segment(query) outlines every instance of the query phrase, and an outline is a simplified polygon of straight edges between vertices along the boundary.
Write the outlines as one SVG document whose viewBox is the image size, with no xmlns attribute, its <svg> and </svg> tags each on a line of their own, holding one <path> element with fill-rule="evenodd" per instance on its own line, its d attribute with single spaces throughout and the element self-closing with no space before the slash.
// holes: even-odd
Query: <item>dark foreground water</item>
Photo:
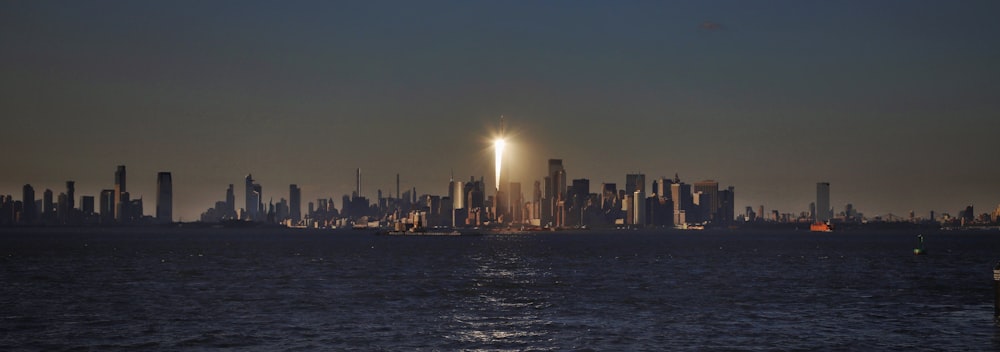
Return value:
<svg viewBox="0 0 1000 352">
<path fill-rule="evenodd" d="M 703 232 L 669 233 L 601 232 L 476 237 L 420 238 L 379 237 L 355 232 L 232 230 L 100 230 L 26 231 L 8 230 L 0 233 L 0 350 L 175 350 L 179 349 L 290 350 L 922 350 L 995 350 L 1000 348 L 1000 329 L 992 322 L 992 266 L 1000 257 L 1000 234 L 926 233 L 929 256 L 913 256 L 914 234 L 910 233 Z"/>
</svg>

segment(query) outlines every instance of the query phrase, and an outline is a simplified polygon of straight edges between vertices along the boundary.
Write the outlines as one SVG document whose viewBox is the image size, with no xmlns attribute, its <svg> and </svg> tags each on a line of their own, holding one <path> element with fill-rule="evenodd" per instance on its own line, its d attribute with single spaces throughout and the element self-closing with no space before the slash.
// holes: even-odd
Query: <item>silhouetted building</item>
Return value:
<svg viewBox="0 0 1000 352">
<path fill-rule="evenodd" d="M 224 213 L 228 215 L 227 219 L 236 219 L 235 197 L 234 186 L 233 184 L 229 184 L 226 194 L 225 207 L 226 212 Z"/>
<path fill-rule="evenodd" d="M 88 218 L 88 223 L 90 218 L 92 218 L 95 213 L 95 198 L 92 196 L 80 196 L 80 209 L 82 214 Z"/>
<path fill-rule="evenodd" d="M 135 223 L 143 220 L 144 214 L 143 200 L 140 196 L 140 198 L 130 200 L 127 207 L 128 211 L 128 222 Z M 129 195 L 126 191 L 125 195 Z"/>
<path fill-rule="evenodd" d="M 965 209 L 959 212 L 960 215 L 959 215 L 962 222 L 964 226 L 964 224 L 973 222 L 975 219 L 974 207 L 972 205 L 968 205 Z"/>
<path fill-rule="evenodd" d="M 28 225 L 36 223 L 38 219 L 38 211 L 35 205 L 35 192 L 33 188 L 30 184 L 24 184 L 22 191 L 22 209 L 23 215 L 20 223 Z"/>
<path fill-rule="evenodd" d="M 262 187 L 254 182 L 251 174 L 248 174 L 245 179 L 245 220 L 256 221 L 261 221 L 264 219 L 262 198 Z"/>
<path fill-rule="evenodd" d="M 269 210 L 269 221 L 272 222 L 284 223 L 286 220 L 290 220 L 290 208 L 288 202 L 285 198 L 280 198 L 278 203 L 270 206 L 274 210 Z"/>
<path fill-rule="evenodd" d="M 172 214 L 172 176 L 170 172 L 159 172 L 157 176 L 156 216 L 157 222 L 164 223 L 170 223 L 173 221 Z"/>
<path fill-rule="evenodd" d="M 288 215 L 291 220 L 296 224 L 302 220 L 301 215 L 301 189 L 295 184 L 291 184 L 289 187 L 289 206 Z"/>
<path fill-rule="evenodd" d="M 47 188 L 43 193 L 43 203 L 42 218 L 44 222 L 49 223 L 56 221 L 55 209 L 54 208 L 53 191 Z"/>
<path fill-rule="evenodd" d="M 745 208 L 745 212 L 744 217 L 747 222 L 754 222 L 758 221 L 757 216 L 757 215 L 753 210 L 752 206 L 748 206 L 746 207 Z"/>
<path fill-rule="evenodd" d="M 713 180 L 706 180 L 694 183 L 694 191 L 702 193 L 701 194 L 699 202 L 700 217 L 702 221 L 710 221 L 714 222 L 722 216 L 719 212 L 720 208 L 718 196 L 719 190 L 719 183 Z"/>
<path fill-rule="evenodd" d="M 66 190 L 67 200 L 67 206 L 70 211 L 68 212 L 72 213 L 72 210 L 76 208 L 75 203 L 75 181 L 66 181 L 66 185 L 67 191 Z M 69 215 L 72 217 L 72 214 Z"/>
<path fill-rule="evenodd" d="M 238 220 L 238 215 L 235 210 L 234 184 L 229 184 L 226 193 L 226 201 L 217 201 L 214 207 L 201 214 L 200 219 L 203 222 L 217 222 L 225 220 Z"/>
<path fill-rule="evenodd" d="M 120 221 L 124 220 L 128 211 L 127 206 L 128 201 L 126 182 L 126 169 L 125 165 L 119 165 L 116 170 L 114 179 L 115 183 L 114 189 L 115 195 L 114 210 L 115 220 Z"/>
<path fill-rule="evenodd" d="M 669 197 L 660 195 L 646 198 L 646 205 L 647 223 L 657 227 L 669 227 L 673 225 L 673 204 Z"/>
<path fill-rule="evenodd" d="M 112 189 L 106 189 L 101 191 L 99 201 L 100 205 L 99 209 L 100 215 L 100 223 L 104 225 L 109 225 L 114 223 L 115 219 L 115 211 L 116 213 L 115 204 L 116 204 L 115 199 L 116 192 Z"/>
<path fill-rule="evenodd" d="M 59 193 L 57 200 L 57 219 L 60 224 L 67 224 L 71 223 L 71 220 L 73 208 L 70 206 L 71 202 L 70 202 L 66 193 Z"/>
<path fill-rule="evenodd" d="M 574 179 L 568 190 L 567 199 L 570 208 L 567 215 L 568 225 L 584 225 L 585 213 L 590 193 L 590 188 L 589 179 Z"/>
<path fill-rule="evenodd" d="M 845 207 L 844 215 L 846 220 L 853 221 L 857 220 L 858 215 L 857 211 L 851 203 L 848 203 Z"/>
<path fill-rule="evenodd" d="M 724 224 L 731 224 L 735 218 L 735 202 L 734 187 L 731 186 L 724 190 L 719 191 L 718 198 L 720 210 L 719 211 L 719 223 Z"/>
<path fill-rule="evenodd" d="M 817 184 L 816 193 L 817 191 L 816 200 L 816 221 L 823 222 L 830 220 L 833 216 L 830 204 L 830 183 L 826 182 L 821 182 Z"/>
<path fill-rule="evenodd" d="M 645 193 L 646 189 L 645 174 L 627 174 L 626 177 L 625 191 L 629 194 L 634 194 L 635 191 L 641 191 Z"/>
<path fill-rule="evenodd" d="M 20 202 L 14 202 L 12 196 L 8 195 L 0 196 L 0 226 L 11 226 L 17 221 L 18 211 L 19 206 Z"/>
</svg>

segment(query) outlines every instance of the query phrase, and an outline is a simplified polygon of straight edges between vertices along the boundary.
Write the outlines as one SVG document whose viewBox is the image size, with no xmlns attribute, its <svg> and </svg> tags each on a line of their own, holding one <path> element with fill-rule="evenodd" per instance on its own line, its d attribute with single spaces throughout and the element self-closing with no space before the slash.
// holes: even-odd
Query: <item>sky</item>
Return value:
<svg viewBox="0 0 1000 352">
<path fill-rule="evenodd" d="M 264 200 L 287 198 L 289 183 L 302 187 L 303 201 L 332 197 L 339 208 L 341 196 L 354 190 L 356 167 L 363 170 L 363 195 L 374 198 L 377 189 L 394 193 L 397 172 L 404 189 L 416 187 L 418 194 L 444 194 L 453 171 L 457 180 L 494 175 L 490 140 L 505 116 L 511 177 L 527 192 L 547 171 L 546 159 L 562 158 L 569 179 L 588 178 L 594 193 L 604 181 L 624 185 L 626 173 L 645 173 L 647 180 L 677 174 L 688 184 L 709 178 L 735 188 L 737 213 L 747 206 L 798 214 L 815 200 L 815 183 L 831 182 L 831 204 L 839 211 L 849 202 L 866 215 L 956 213 L 969 204 L 986 213 L 1000 205 L 1000 43 L 1000 1 L 984 1 L 288 1 L 0 1 L 0 193 L 20 197 L 23 184 L 63 193 L 66 180 L 75 180 L 77 195 L 94 195 L 113 186 L 116 165 L 127 165 L 129 193 L 145 200 L 145 213 L 155 213 L 156 172 L 172 172 L 175 220 L 191 220 L 223 198 L 228 184 L 236 184 L 237 204 L 243 204 L 242 178 L 249 173 L 263 186 Z"/>
</svg>

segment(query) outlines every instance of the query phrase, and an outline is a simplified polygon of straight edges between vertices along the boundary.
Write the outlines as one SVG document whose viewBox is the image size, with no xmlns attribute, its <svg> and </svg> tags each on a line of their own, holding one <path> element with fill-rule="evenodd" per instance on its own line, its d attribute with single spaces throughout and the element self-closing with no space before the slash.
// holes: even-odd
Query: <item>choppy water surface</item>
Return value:
<svg viewBox="0 0 1000 352">
<path fill-rule="evenodd" d="M 988 350 L 1000 349 L 1000 330 L 993 322 L 992 266 L 1000 257 L 1000 234 L 925 233 L 930 256 L 913 256 L 914 233 L 702 232 L 678 233 L 598 232 L 468 237 L 379 237 L 356 232 L 233 230 L 8 230 L 0 234 L 0 350 L 73 350 L 222 348 L 244 350 L 832 350 Z"/>
</svg>

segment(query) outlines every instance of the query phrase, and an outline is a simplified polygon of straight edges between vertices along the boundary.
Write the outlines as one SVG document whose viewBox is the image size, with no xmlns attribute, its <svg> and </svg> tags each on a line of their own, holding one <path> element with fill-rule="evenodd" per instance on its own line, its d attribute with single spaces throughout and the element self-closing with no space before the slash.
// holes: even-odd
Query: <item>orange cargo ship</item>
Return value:
<svg viewBox="0 0 1000 352">
<path fill-rule="evenodd" d="M 810 231 L 817 232 L 832 232 L 832 228 L 829 224 L 821 222 L 816 222 L 810 225 Z"/>
</svg>

